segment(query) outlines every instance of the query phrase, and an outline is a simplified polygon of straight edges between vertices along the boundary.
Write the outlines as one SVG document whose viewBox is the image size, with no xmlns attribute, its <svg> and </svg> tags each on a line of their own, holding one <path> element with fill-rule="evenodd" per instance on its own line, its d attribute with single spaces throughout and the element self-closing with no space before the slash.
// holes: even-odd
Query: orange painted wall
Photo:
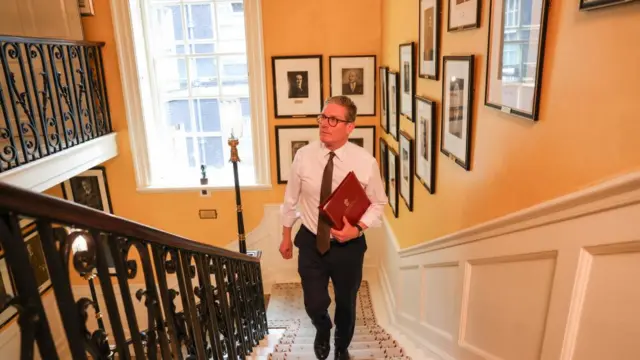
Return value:
<svg viewBox="0 0 640 360">
<path fill-rule="evenodd" d="M 271 167 L 273 191 L 243 191 L 242 196 L 246 232 L 252 229 L 262 220 L 264 203 L 277 203 L 282 201 L 285 186 L 277 184 L 275 149 L 273 127 L 277 124 L 314 124 L 314 119 L 294 120 L 273 119 L 273 92 L 271 84 L 271 55 L 321 54 L 325 56 L 324 85 L 325 95 L 329 95 L 328 55 L 369 54 L 380 55 L 381 43 L 381 0 L 351 0 L 346 2 L 338 0 L 312 1 L 286 0 L 263 0 L 262 4 L 270 137 Z M 105 163 L 114 211 L 118 215 L 199 241 L 215 245 L 223 245 L 237 238 L 236 229 L 235 197 L 233 191 L 217 191 L 207 198 L 200 197 L 197 192 L 140 193 L 136 191 L 135 177 L 127 129 L 122 91 L 109 1 L 95 1 L 95 16 L 82 18 L 86 40 L 103 41 L 107 43 L 103 53 L 113 127 L 118 133 L 119 156 Z M 200 220 L 197 213 L 199 208 L 217 208 L 218 220 Z M 367 124 L 377 124 L 377 117 L 360 120 Z"/>
<path fill-rule="evenodd" d="M 410 212 L 400 198 L 398 219 L 394 218 L 388 206 L 386 214 L 402 248 L 445 235 L 580 189 L 622 174 L 640 169 L 640 47 L 631 44 L 640 37 L 640 3 L 618 6 L 591 12 L 578 12 L 578 0 L 553 1 L 549 14 L 539 122 L 535 123 L 510 116 L 484 106 L 486 57 L 488 33 L 489 0 L 482 0 L 481 28 L 455 33 L 446 33 L 446 23 L 442 22 L 441 55 L 476 54 L 471 170 L 467 172 L 440 153 L 436 161 L 436 193 L 430 196 L 418 181 L 415 185 L 414 211 Z M 398 44 L 410 41 L 418 42 L 418 0 L 383 0 L 383 31 L 382 64 L 398 70 Z M 417 79 L 417 93 L 438 102 L 437 119 L 441 116 L 442 81 Z M 400 128 L 414 135 L 414 123 L 402 118 Z M 397 148 L 397 143 L 389 136 L 385 136 L 391 147 Z M 443 15 L 446 20 L 448 1 L 443 0 Z M 438 150 L 440 128 L 438 123 Z"/>
</svg>

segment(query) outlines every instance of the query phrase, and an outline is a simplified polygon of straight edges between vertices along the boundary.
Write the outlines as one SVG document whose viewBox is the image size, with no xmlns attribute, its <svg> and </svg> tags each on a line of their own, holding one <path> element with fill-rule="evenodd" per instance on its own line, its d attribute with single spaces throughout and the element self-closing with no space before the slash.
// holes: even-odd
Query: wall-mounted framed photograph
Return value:
<svg viewBox="0 0 640 360">
<path fill-rule="evenodd" d="M 480 0 L 449 0 L 448 23 L 448 32 L 461 31 L 480 27 Z"/>
<path fill-rule="evenodd" d="M 399 122 L 399 110 L 398 105 L 400 97 L 399 94 L 399 80 L 398 73 L 393 71 L 389 71 L 387 80 L 388 84 L 389 115 L 389 119 L 388 123 L 389 125 L 389 133 L 396 141 L 398 140 Z"/>
<path fill-rule="evenodd" d="M 44 252 L 40 235 L 37 229 L 36 223 L 33 221 L 29 221 L 26 225 L 21 227 L 22 236 L 26 246 L 30 264 L 34 272 L 39 292 L 41 295 L 51 287 L 51 281 L 50 276 L 46 262 Z"/>
<path fill-rule="evenodd" d="M 8 305 L 9 300 L 15 296 L 15 288 L 12 280 L 12 276 L 9 272 L 9 269 L 3 253 L 0 257 L 0 329 L 17 315 L 17 311 L 15 307 Z"/>
<path fill-rule="evenodd" d="M 331 96 L 342 95 L 350 97 L 357 107 L 358 111 L 358 116 L 376 116 L 376 55 L 357 55 L 355 56 L 330 56 L 330 82 Z"/>
<path fill-rule="evenodd" d="M 440 36 L 441 6 L 441 0 L 420 0 L 419 19 L 419 35 L 418 58 L 418 76 L 427 79 L 438 80 L 440 49 Z"/>
<path fill-rule="evenodd" d="M 306 117 L 315 117 L 321 113 L 323 104 L 322 61 L 322 55 L 304 55 L 302 56 L 276 56 L 272 57 L 272 68 L 274 99 L 274 110 L 276 118 Z"/>
<path fill-rule="evenodd" d="M 466 56 L 443 56 L 442 116 L 441 137 L 441 152 L 451 158 L 459 165 L 469 172 L 470 168 L 471 134 L 472 123 L 474 81 L 474 55 Z"/>
<path fill-rule="evenodd" d="M 410 138 L 406 132 L 402 131 L 400 133 L 399 150 L 400 154 L 400 193 L 409 211 L 413 211 L 413 190 L 414 180 L 413 182 L 414 174 L 414 140 Z"/>
<path fill-rule="evenodd" d="M 389 188 L 388 179 L 389 175 L 388 158 L 388 145 L 384 139 L 381 136 L 379 139 L 379 157 L 380 161 L 379 164 L 381 173 L 381 177 L 383 181 L 383 185 L 385 190 L 385 194 L 389 197 Z"/>
<path fill-rule="evenodd" d="M 436 138 L 435 134 L 436 130 L 436 103 L 424 97 L 416 96 L 415 101 L 416 112 L 415 133 L 415 145 L 416 151 L 415 172 L 418 179 L 431 195 L 435 193 L 435 173 L 436 169 L 435 164 Z"/>
<path fill-rule="evenodd" d="M 579 10 L 593 10 L 611 6 L 635 2 L 636 0 L 580 0 L 579 5 Z"/>
<path fill-rule="evenodd" d="M 383 130 L 388 133 L 389 131 L 389 123 L 388 100 L 388 96 L 387 77 L 388 67 L 380 67 L 379 69 L 380 87 L 380 101 L 381 107 L 380 120 L 380 124 Z"/>
<path fill-rule="evenodd" d="M 62 184 L 63 195 L 65 199 L 102 211 L 109 213 L 113 213 L 112 205 L 109 190 L 105 167 L 98 166 L 73 177 Z"/>
<path fill-rule="evenodd" d="M 399 186 L 398 179 L 400 175 L 400 162 L 398 153 L 392 148 L 390 146 L 388 149 L 388 186 L 388 200 L 389 204 L 392 209 L 394 215 L 397 219 L 399 216 Z"/>
<path fill-rule="evenodd" d="M 414 64 L 415 52 L 415 46 L 413 42 L 399 45 L 400 75 L 400 113 L 412 121 L 414 120 L 414 115 L 413 98 L 415 94 L 415 68 Z"/>
<path fill-rule="evenodd" d="M 278 180 L 278 184 L 285 184 L 288 180 L 291 167 L 297 151 L 301 148 L 315 141 L 319 141 L 319 129 L 317 125 L 277 125 L 275 129 L 276 153 Z M 362 125 L 355 128 L 350 135 L 348 141 L 364 148 L 375 158 L 376 125 Z"/>
<path fill-rule="evenodd" d="M 547 22 L 549 0 L 535 0 L 519 3 L 519 7 L 511 8 L 513 0 L 491 0 L 490 5 L 488 47 L 488 58 L 486 70 L 487 76 L 485 84 L 485 105 L 498 109 L 506 113 L 533 120 L 538 120 Z"/>
</svg>

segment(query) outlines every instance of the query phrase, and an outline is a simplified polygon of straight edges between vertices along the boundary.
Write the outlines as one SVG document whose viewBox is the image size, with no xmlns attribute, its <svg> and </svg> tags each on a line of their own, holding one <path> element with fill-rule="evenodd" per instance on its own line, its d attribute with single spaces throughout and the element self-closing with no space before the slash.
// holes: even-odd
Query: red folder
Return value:
<svg viewBox="0 0 640 360">
<path fill-rule="evenodd" d="M 338 186 L 323 203 L 319 205 L 319 210 L 322 215 L 329 220 L 333 228 L 340 230 L 343 228 L 343 216 L 345 216 L 350 224 L 354 225 L 358 223 L 371 204 L 369 199 L 354 172 L 349 172 Z"/>
</svg>

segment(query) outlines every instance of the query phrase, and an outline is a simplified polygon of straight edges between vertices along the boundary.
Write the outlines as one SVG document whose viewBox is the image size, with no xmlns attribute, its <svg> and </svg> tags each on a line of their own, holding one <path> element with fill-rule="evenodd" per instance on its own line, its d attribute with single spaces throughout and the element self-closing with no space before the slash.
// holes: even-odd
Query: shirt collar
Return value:
<svg viewBox="0 0 640 360">
<path fill-rule="evenodd" d="M 346 154 L 347 150 L 346 148 L 349 143 L 349 141 L 347 141 L 344 145 L 337 149 L 333 151 L 335 155 L 335 158 L 341 161 L 344 161 Z M 328 157 L 328 156 L 331 151 L 326 147 L 324 143 L 320 142 L 321 149 L 322 151 L 322 155 L 323 159 Z"/>
</svg>

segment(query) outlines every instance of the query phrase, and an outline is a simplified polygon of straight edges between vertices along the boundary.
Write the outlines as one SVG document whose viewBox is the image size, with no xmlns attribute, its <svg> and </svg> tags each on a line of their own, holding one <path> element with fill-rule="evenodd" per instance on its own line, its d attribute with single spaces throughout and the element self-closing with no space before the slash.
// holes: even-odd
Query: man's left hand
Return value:
<svg viewBox="0 0 640 360">
<path fill-rule="evenodd" d="M 332 228 L 331 231 L 331 235 L 337 240 L 342 243 L 346 242 L 359 236 L 360 232 L 356 227 L 350 224 L 346 217 L 343 217 L 343 221 L 344 227 L 340 230 Z"/>
</svg>

